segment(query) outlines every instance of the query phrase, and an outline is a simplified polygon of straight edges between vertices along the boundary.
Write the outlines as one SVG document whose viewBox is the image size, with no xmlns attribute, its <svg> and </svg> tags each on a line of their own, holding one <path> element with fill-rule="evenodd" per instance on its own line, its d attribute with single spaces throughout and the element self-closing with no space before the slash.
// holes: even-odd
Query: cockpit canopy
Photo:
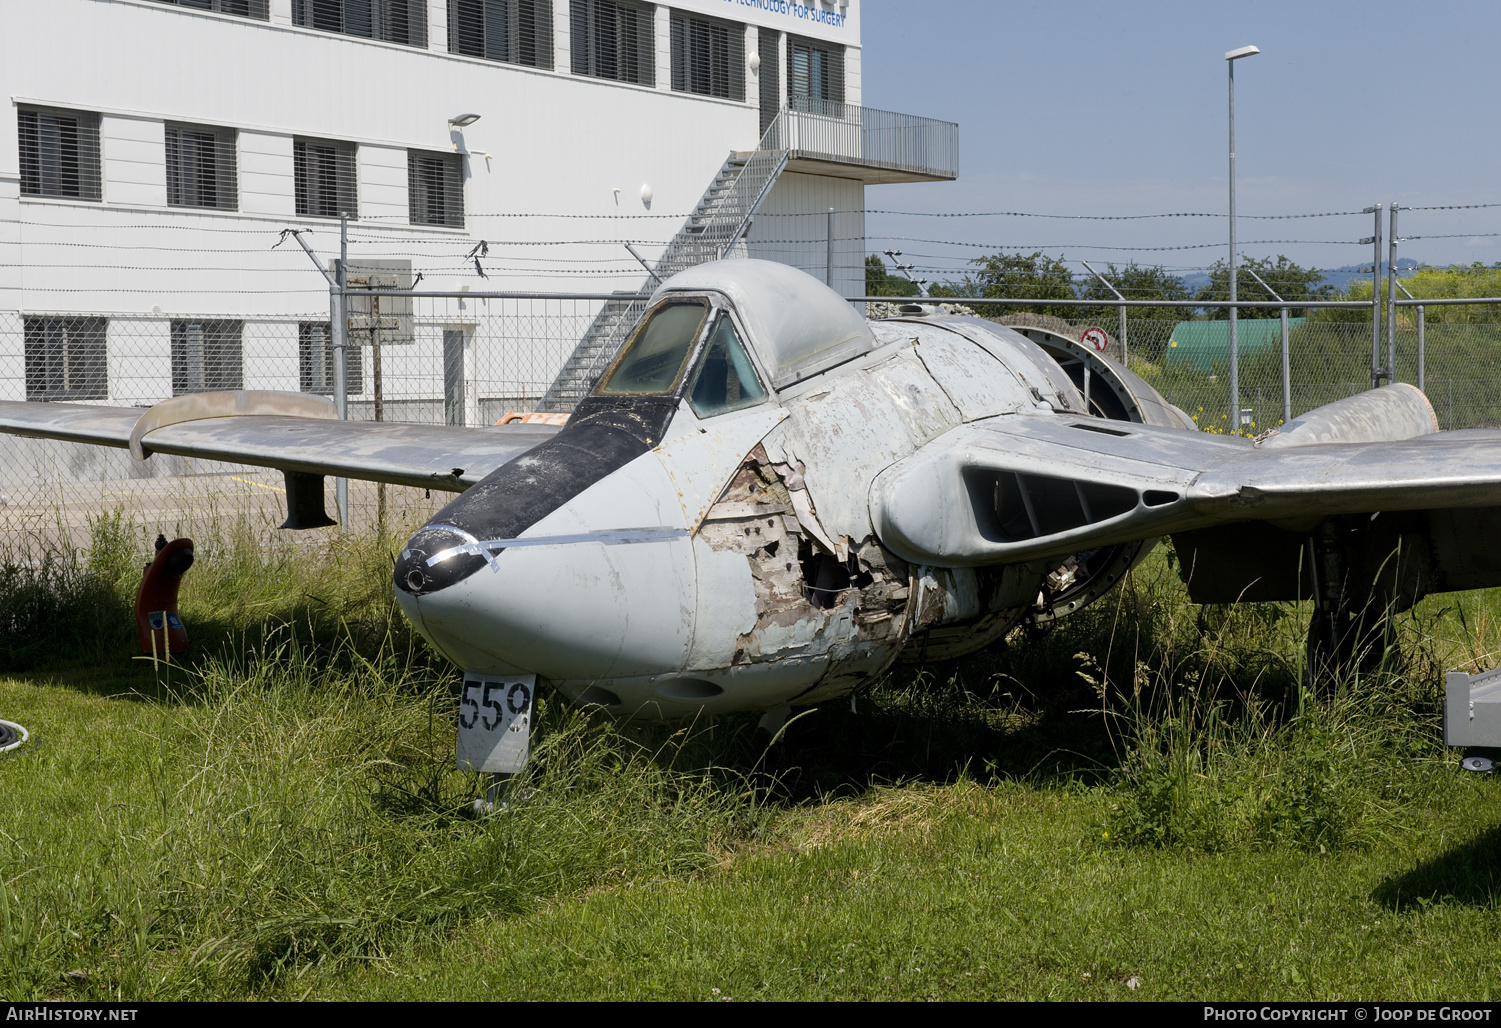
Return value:
<svg viewBox="0 0 1501 1028">
<path fill-rule="evenodd" d="M 768 395 L 743 344 L 734 316 L 722 299 L 715 304 L 708 296 L 672 296 L 650 307 L 596 391 L 607 396 L 668 394 L 678 392 L 687 375 L 686 397 L 698 418 L 705 418 L 762 402 Z"/>
<path fill-rule="evenodd" d="M 653 304 L 678 294 L 718 293 L 729 299 L 773 388 L 778 389 L 874 349 L 877 344 L 862 315 L 834 291 L 806 273 L 783 263 L 751 259 L 736 259 L 704 263 L 667 279 L 653 295 Z"/>
</svg>

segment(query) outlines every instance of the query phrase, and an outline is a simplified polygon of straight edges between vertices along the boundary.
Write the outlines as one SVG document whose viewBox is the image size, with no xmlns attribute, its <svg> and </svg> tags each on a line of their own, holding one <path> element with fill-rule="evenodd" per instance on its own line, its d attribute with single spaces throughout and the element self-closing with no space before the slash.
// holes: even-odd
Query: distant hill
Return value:
<svg viewBox="0 0 1501 1028">
<path fill-rule="evenodd" d="M 1359 265 L 1349 265 L 1342 268 L 1323 270 L 1324 281 L 1341 291 L 1347 288 L 1352 280 L 1369 278 L 1370 271 L 1362 273 Z M 1183 283 L 1190 292 L 1196 292 L 1209 284 L 1210 276 L 1204 271 L 1182 276 Z M 1419 262 L 1406 258 L 1401 258 L 1395 263 L 1400 277 L 1421 266 Z M 1387 262 L 1383 261 L 1381 266 L 1383 275 L 1387 274 Z"/>
<path fill-rule="evenodd" d="M 1360 265 L 1351 265 L 1335 269 L 1324 271 L 1325 281 L 1341 291 L 1347 288 L 1351 281 L 1357 279 L 1369 279 L 1370 271 L 1360 272 Z M 1399 277 L 1420 267 L 1420 262 L 1406 258 L 1400 258 L 1395 262 Z M 1381 265 L 1382 275 L 1386 276 L 1388 265 L 1384 260 Z M 1363 266 L 1369 270 L 1369 265 Z"/>
</svg>

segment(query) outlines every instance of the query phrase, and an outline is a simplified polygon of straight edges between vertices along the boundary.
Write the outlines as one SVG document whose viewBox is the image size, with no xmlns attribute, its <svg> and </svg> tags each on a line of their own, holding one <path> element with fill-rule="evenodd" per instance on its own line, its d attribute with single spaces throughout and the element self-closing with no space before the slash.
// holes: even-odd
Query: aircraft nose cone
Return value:
<svg viewBox="0 0 1501 1028">
<path fill-rule="evenodd" d="M 624 674 L 658 673 L 679 667 L 691 637 L 695 599 L 695 577 L 691 542 L 685 528 L 662 526 L 618 533 L 643 536 L 639 541 L 615 541 L 609 532 L 589 532 L 572 504 L 527 537 L 524 544 L 505 548 L 494 557 L 494 571 L 485 563 L 452 584 L 432 591 L 398 595 L 415 625 L 442 652 L 467 670 L 500 674 L 535 673 L 549 680 L 592 679 Z M 449 558 L 430 569 L 439 570 L 456 558 Z"/>
<path fill-rule="evenodd" d="M 485 553 L 478 545 L 479 541 L 470 533 L 454 526 L 430 522 L 421 528 L 408 542 L 397 559 L 394 575 L 395 585 L 401 590 L 416 596 L 433 593 L 462 581 L 487 564 Z"/>
<path fill-rule="evenodd" d="M 448 504 L 411 538 L 395 565 L 394 584 L 401 593 L 420 597 L 452 587 L 491 563 L 502 548 L 481 549 L 480 543 L 516 538 L 585 491 L 658 444 L 676 408 L 671 397 L 587 397 L 561 432 L 497 469 Z"/>
</svg>

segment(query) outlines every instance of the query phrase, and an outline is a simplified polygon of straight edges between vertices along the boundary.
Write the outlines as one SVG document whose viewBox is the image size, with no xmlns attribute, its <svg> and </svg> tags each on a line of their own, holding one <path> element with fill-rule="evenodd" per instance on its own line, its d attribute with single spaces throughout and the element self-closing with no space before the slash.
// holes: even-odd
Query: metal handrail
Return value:
<svg viewBox="0 0 1501 1028">
<path fill-rule="evenodd" d="M 958 174 L 958 125 L 950 122 L 794 94 L 778 114 L 763 140 L 760 148 L 789 151 L 795 156 L 953 178 Z"/>
<path fill-rule="evenodd" d="M 633 293 L 629 292 L 562 292 L 506 291 L 424 290 L 379 289 L 357 290 L 359 297 L 376 296 L 392 296 L 421 299 L 426 298 L 487 299 L 548 300 L 631 300 L 648 299 L 652 294 L 648 292 Z M 354 295 L 356 290 L 351 289 L 349 294 Z"/>
<path fill-rule="evenodd" d="M 1455 305 L 1468 305 L 1501 304 L 1501 297 L 1485 297 L 1475 298 L 1453 297 L 1427 298 L 1397 299 L 1389 302 L 1398 307 L 1405 307 Z"/>
</svg>

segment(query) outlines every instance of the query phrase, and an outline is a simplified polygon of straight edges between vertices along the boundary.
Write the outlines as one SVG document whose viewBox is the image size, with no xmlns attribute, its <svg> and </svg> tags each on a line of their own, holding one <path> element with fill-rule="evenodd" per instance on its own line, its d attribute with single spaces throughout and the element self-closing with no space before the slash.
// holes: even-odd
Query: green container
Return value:
<svg viewBox="0 0 1501 1028">
<path fill-rule="evenodd" d="M 1227 369 L 1229 360 L 1229 323 L 1225 320 L 1183 321 L 1175 325 L 1166 350 L 1166 362 L 1171 365 L 1186 365 L 1205 372 L 1215 371 L 1215 364 Z M 1268 350 L 1277 351 L 1280 347 L 1280 319 L 1257 318 L 1253 319 L 1239 319 L 1237 323 L 1238 348 L 1242 357 Z M 1305 322 L 1306 318 L 1288 318 L 1289 334 Z"/>
</svg>

